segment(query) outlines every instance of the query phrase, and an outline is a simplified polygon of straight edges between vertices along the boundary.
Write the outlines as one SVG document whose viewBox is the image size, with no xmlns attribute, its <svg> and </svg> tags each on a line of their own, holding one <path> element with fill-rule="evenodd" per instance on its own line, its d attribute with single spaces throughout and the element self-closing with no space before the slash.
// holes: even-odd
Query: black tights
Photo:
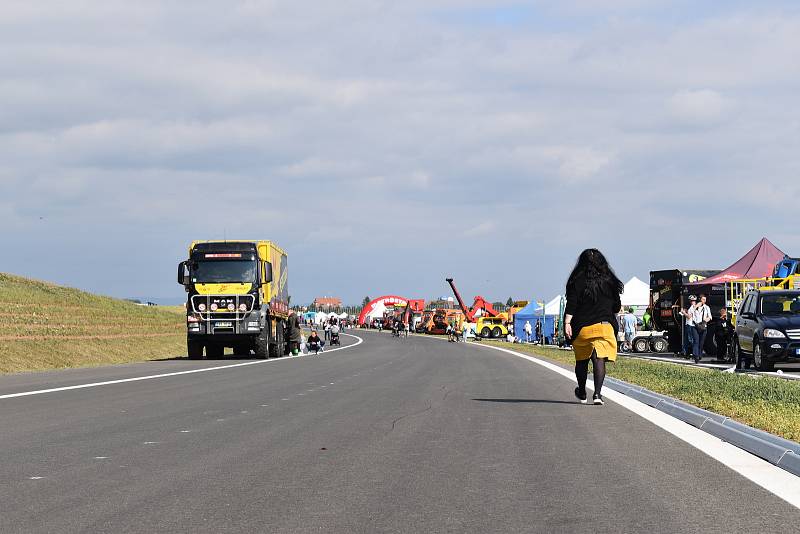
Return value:
<svg viewBox="0 0 800 534">
<path fill-rule="evenodd" d="M 592 351 L 591 360 L 593 367 L 594 389 L 596 395 L 600 395 L 605 376 L 605 368 L 606 358 L 598 358 L 596 352 Z M 585 391 L 586 380 L 587 381 L 589 360 L 576 361 L 575 370 L 576 376 L 580 390 Z"/>
</svg>

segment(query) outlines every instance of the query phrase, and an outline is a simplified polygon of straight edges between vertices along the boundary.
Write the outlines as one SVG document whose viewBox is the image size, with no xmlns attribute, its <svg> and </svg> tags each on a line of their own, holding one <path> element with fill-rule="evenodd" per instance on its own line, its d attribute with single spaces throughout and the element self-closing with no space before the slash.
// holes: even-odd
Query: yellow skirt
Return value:
<svg viewBox="0 0 800 534">
<path fill-rule="evenodd" d="M 617 342 L 612 325 L 607 323 L 599 323 L 585 326 L 581 330 L 577 338 L 573 340 L 572 345 L 575 355 L 576 361 L 580 361 L 590 359 L 593 352 L 596 352 L 598 358 L 606 358 L 610 361 L 615 361 L 617 356 Z"/>
</svg>

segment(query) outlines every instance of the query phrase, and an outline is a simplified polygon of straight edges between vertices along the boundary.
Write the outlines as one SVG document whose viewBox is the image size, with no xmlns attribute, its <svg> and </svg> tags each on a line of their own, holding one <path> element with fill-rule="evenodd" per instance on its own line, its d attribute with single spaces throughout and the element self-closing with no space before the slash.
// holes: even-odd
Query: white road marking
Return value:
<svg viewBox="0 0 800 534">
<path fill-rule="evenodd" d="M 221 366 L 168 373 L 99 382 L 39 390 L 0 395 L 0 400 L 28 396 L 72 390 L 89 388 L 124 383 L 148 380 L 184 375 L 223 370 L 254 365 L 272 363 L 276 363 L 284 361 L 292 361 L 286 358 L 278 358 L 280 359 L 261 360 Z M 327 351 L 325 352 L 333 352 L 353 348 L 363 343 L 363 339 L 357 336 L 349 334 L 342 334 L 357 339 L 356 343 Z"/>
<path fill-rule="evenodd" d="M 145 444 L 143 445 L 151 445 L 158 444 L 161 442 L 155 441 L 147 441 L 143 443 Z"/>
<path fill-rule="evenodd" d="M 94 459 L 99 460 L 104 459 L 108 459 L 108 457 L 106 456 L 95 456 Z"/>
<path fill-rule="evenodd" d="M 40 480 L 44 478 L 45 477 L 37 476 L 31 476 L 33 477 L 28 477 L 29 480 Z"/>
<path fill-rule="evenodd" d="M 303 396 L 306 394 L 302 393 L 298 393 L 297 396 Z"/>
<path fill-rule="evenodd" d="M 270 405 L 266 404 L 262 404 L 259 406 L 263 407 L 267 407 Z"/>
<path fill-rule="evenodd" d="M 192 431 L 190 430 L 181 430 L 178 432 L 183 433 L 189 433 Z"/>
<path fill-rule="evenodd" d="M 244 410 L 239 413 L 243 414 L 247 414 L 249 412 L 246 410 Z"/>
<path fill-rule="evenodd" d="M 682 421 L 623 394 L 606 388 L 603 393 L 604 397 L 613 401 L 643 418 L 653 423 L 770 492 L 794 506 L 800 509 L 800 478 L 764 460 Z M 566 378 L 571 382 L 575 381 L 574 373 L 557 365 L 535 357 L 500 347 L 474 344 L 474 347 L 486 348 L 503 352 L 531 361 Z M 586 389 L 593 391 L 592 385 L 587 383 Z"/>
<path fill-rule="evenodd" d="M 219 418 L 215 420 L 218 422 L 220 422 L 225 421 L 225 418 Z"/>
<path fill-rule="evenodd" d="M 280 400 L 284 401 L 288 401 L 291 399 L 287 398 L 284 398 Z"/>
</svg>

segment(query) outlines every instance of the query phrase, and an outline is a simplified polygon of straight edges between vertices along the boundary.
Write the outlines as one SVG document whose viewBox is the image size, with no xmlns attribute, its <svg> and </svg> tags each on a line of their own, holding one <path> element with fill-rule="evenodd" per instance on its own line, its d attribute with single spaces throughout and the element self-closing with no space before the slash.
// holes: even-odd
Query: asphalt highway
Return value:
<svg viewBox="0 0 800 534">
<path fill-rule="evenodd" d="M 365 342 L 333 353 L 265 361 L 190 361 L 183 359 L 113 367 L 0 377 L 0 532 L 322 532 L 329 533 L 436 532 L 513 533 L 638 532 L 667 533 L 798 532 L 800 510 L 646 420 L 610 401 L 601 407 L 577 404 L 569 381 L 544 368 L 508 354 L 421 337 L 397 340 L 385 334 L 357 331 Z M 172 374 L 241 363 L 249 364 L 188 374 Z M 107 381 L 116 383 L 64 390 L 60 388 Z M 55 388 L 49 393 L 12 397 L 8 395 Z M 169 375 L 146 380 L 119 381 L 160 374 Z"/>
</svg>

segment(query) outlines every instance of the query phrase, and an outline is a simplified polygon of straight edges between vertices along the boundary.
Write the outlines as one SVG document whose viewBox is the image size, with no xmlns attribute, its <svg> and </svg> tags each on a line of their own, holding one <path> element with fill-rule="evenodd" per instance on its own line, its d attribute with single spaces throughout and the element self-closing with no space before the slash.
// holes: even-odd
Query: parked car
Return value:
<svg viewBox="0 0 800 534">
<path fill-rule="evenodd" d="M 772 371 L 777 363 L 800 363 L 800 290 L 761 290 L 748 291 L 737 313 L 734 340 L 734 348 L 740 356 L 746 358 L 751 357 L 756 368 L 763 371 Z"/>
</svg>

